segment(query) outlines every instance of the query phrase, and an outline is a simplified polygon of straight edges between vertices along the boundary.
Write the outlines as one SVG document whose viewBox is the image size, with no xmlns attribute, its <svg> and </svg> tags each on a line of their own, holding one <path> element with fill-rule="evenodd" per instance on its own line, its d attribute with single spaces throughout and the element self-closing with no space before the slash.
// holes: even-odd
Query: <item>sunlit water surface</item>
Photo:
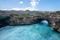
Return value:
<svg viewBox="0 0 60 40">
<path fill-rule="evenodd" d="M 60 40 L 60 34 L 52 30 L 53 29 L 49 26 L 41 24 L 35 24 L 31 25 L 21 26 L 8 26 L 1 28 L 0 29 L 0 40 Z"/>
</svg>

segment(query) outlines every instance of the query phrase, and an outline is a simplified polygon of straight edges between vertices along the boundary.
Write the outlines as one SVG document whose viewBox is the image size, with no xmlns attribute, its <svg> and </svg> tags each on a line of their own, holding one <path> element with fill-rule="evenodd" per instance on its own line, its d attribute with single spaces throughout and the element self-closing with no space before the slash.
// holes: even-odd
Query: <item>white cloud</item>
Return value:
<svg viewBox="0 0 60 40">
<path fill-rule="evenodd" d="M 9 10 L 7 9 L 0 9 L 1 10 Z"/>
<path fill-rule="evenodd" d="M 10 10 L 17 10 L 15 11 L 24 10 L 30 10 L 31 11 L 36 10 L 38 9 L 34 9 L 30 7 L 25 7 L 27 8 L 13 8 Z"/>
<path fill-rule="evenodd" d="M 37 10 L 37 9 L 30 7 L 28 7 L 23 10 L 31 10 L 29 11 Z"/>
<path fill-rule="evenodd" d="M 18 3 L 22 4 L 25 2 L 21 1 Z"/>
<path fill-rule="evenodd" d="M 41 0 L 31 0 L 30 4 L 32 5 L 30 7 L 20 8 L 17 7 L 17 8 L 5 9 L 1 9 L 4 10 L 17 10 L 15 11 L 24 10 L 31 10 L 29 11 L 37 10 L 35 7 L 37 6 L 39 2 L 37 2 Z M 18 3 L 22 4 L 25 2 L 21 1 Z"/>
<path fill-rule="evenodd" d="M 30 2 L 32 7 L 35 7 L 36 6 L 38 2 L 33 2 L 35 1 L 31 2 Z"/>
<path fill-rule="evenodd" d="M 10 10 L 23 10 L 20 8 L 13 8 Z"/>
<path fill-rule="evenodd" d="M 36 0 L 31 0 L 31 2 L 30 3 L 32 7 L 36 7 L 38 3 L 38 1 Z"/>
<path fill-rule="evenodd" d="M 17 10 L 15 11 L 23 10 L 20 8 L 12 8 L 10 9 L 0 9 L 3 10 Z"/>
<path fill-rule="evenodd" d="M 17 8 L 5 9 L 0 9 L 3 10 L 13 10 L 17 11 L 22 10 L 31 10 L 29 11 L 38 10 L 36 9 L 31 7 L 27 7 L 25 8 Z"/>
</svg>

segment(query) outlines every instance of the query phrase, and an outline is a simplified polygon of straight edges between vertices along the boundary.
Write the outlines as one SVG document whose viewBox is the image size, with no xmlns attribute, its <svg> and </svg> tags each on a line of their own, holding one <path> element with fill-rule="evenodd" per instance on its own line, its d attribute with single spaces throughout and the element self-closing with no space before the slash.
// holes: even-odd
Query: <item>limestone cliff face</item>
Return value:
<svg viewBox="0 0 60 40">
<path fill-rule="evenodd" d="M 56 21 L 55 24 L 56 27 L 55 27 L 59 33 L 60 31 L 60 19 Z"/>
<path fill-rule="evenodd" d="M 14 25 L 12 26 L 17 25 L 24 25 L 31 24 L 40 23 L 42 19 L 43 20 L 47 20 L 49 23 L 49 24 L 55 31 L 60 32 L 60 12 L 45 12 L 33 11 L 0 11 L 0 20 L 0 27 L 3 27 L 9 25 L 9 26 Z M 4 14 L 4 12 L 7 14 L 3 15 L 1 14 Z M 6 17 L 6 16 L 10 16 L 8 17 Z M 2 16 L 3 16 L 5 17 L 1 17 Z"/>
</svg>

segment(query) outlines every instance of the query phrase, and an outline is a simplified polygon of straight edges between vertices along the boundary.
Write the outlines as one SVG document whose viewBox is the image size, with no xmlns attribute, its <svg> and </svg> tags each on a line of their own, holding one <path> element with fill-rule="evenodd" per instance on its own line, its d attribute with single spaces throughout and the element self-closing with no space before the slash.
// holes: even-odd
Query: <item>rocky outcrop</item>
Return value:
<svg viewBox="0 0 60 40">
<path fill-rule="evenodd" d="M 6 17 L 0 17 L 0 28 L 5 26 L 9 25 L 9 23 L 10 17 L 8 16 Z"/>
<path fill-rule="evenodd" d="M 10 26 L 13 25 L 14 26 L 14 25 L 30 25 L 30 24 L 40 23 L 41 22 L 41 20 L 47 20 L 49 23 L 50 26 L 53 28 L 55 31 L 60 32 L 60 14 L 59 14 L 60 12 L 39 12 L 39 11 L 28 11 L 28 12 L 27 11 L 0 11 L 0 27 L 4 27 L 4 26 L 10 25 Z M 1 16 L 4 16 L 4 17 L 1 17 Z M 5 14 L 4 13 L 5 13 Z M 4 15 L 3 15 L 4 14 Z"/>
</svg>

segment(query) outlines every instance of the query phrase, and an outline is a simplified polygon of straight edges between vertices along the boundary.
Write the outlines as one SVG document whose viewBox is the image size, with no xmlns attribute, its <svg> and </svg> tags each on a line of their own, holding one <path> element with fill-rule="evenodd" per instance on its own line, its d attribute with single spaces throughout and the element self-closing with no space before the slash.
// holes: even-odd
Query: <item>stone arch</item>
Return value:
<svg viewBox="0 0 60 40">
<path fill-rule="evenodd" d="M 37 23 L 39 23 L 43 20 L 49 21 L 48 22 L 49 26 L 51 24 L 51 20 L 50 20 L 46 18 L 40 18 L 34 21 Z"/>
</svg>

